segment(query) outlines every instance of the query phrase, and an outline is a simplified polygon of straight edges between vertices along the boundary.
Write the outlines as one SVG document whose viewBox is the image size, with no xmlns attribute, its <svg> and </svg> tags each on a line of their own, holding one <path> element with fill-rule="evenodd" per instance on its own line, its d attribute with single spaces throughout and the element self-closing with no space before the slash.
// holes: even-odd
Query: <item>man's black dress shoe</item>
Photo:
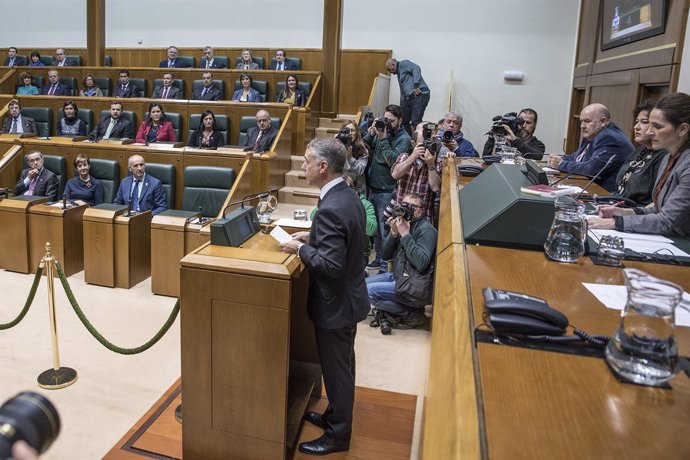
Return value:
<svg viewBox="0 0 690 460">
<path fill-rule="evenodd" d="M 318 427 L 325 429 L 327 426 L 327 424 L 323 417 L 321 413 L 309 411 L 311 412 L 306 412 L 304 416 L 305 420 Z"/>
<path fill-rule="evenodd" d="M 322 436 L 312 441 L 299 444 L 299 451 L 311 455 L 325 455 L 336 452 L 340 452 L 349 450 L 349 443 L 338 442 L 329 436 L 325 434 Z"/>
</svg>

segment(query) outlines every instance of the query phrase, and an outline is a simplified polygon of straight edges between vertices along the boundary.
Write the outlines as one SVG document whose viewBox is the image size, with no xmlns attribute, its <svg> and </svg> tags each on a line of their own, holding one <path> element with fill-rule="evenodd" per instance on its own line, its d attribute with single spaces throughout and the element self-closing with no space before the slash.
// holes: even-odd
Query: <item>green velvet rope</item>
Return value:
<svg viewBox="0 0 690 460">
<path fill-rule="evenodd" d="M 180 310 L 180 303 L 179 298 L 168 318 L 160 330 L 155 334 L 153 338 L 141 346 L 133 348 L 124 348 L 116 346 L 101 335 L 88 320 L 79 306 L 69 285 L 64 272 L 57 260 L 55 264 L 57 272 L 68 299 L 75 312 L 81 321 L 94 338 L 95 338 L 104 346 L 108 349 L 114 352 L 125 355 L 132 355 L 140 353 L 147 350 L 157 343 L 167 332 L 174 322 Z"/>
<path fill-rule="evenodd" d="M 4 324 L 0 324 L 0 330 L 4 330 L 9 329 L 13 327 L 19 323 L 26 315 L 34 299 L 43 271 L 43 263 L 41 263 L 38 268 L 31 288 L 27 298 L 24 306 L 17 317 L 13 321 Z"/>
</svg>

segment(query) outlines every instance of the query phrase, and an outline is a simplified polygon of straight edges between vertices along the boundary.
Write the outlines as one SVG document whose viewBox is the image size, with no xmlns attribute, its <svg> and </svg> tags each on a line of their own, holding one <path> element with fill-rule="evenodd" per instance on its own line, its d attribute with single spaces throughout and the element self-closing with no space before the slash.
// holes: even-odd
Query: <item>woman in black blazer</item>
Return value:
<svg viewBox="0 0 690 460">
<path fill-rule="evenodd" d="M 295 106 L 301 107 L 305 106 L 307 97 L 305 93 L 298 86 L 299 83 L 296 74 L 289 74 L 286 78 L 285 88 L 277 95 L 277 102 L 282 102 L 294 105 Z"/>
<path fill-rule="evenodd" d="M 217 129 L 214 112 L 208 110 L 202 113 L 199 126 L 190 137 L 188 142 L 188 146 L 204 149 L 216 149 L 224 145 L 225 145 L 224 135 Z"/>
</svg>

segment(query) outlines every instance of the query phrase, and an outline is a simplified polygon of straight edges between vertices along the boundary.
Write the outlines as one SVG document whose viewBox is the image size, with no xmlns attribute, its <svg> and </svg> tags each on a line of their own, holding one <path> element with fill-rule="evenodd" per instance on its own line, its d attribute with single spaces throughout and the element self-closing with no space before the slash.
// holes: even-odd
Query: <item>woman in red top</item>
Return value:
<svg viewBox="0 0 690 460">
<path fill-rule="evenodd" d="M 151 103 L 148 110 L 149 114 L 146 120 L 140 126 L 136 136 L 136 142 L 148 144 L 154 142 L 173 142 L 177 141 L 175 132 L 171 121 L 167 119 L 164 111 L 161 105 L 157 103 Z"/>
</svg>

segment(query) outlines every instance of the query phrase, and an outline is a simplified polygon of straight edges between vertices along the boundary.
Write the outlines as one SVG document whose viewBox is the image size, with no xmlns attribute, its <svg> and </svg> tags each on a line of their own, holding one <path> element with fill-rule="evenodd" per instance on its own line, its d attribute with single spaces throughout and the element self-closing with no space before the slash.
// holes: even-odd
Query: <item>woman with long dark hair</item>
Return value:
<svg viewBox="0 0 690 460">
<path fill-rule="evenodd" d="M 201 114 L 199 127 L 193 132 L 188 141 L 188 146 L 205 149 L 215 149 L 224 145 L 225 145 L 224 135 L 217 129 L 214 112 L 207 110 Z"/>
<path fill-rule="evenodd" d="M 87 127 L 85 122 L 78 117 L 78 108 L 76 102 L 72 100 L 68 100 L 64 102 L 62 111 L 64 116 L 58 119 L 56 125 L 56 130 L 57 136 L 68 136 L 72 137 L 77 136 L 87 136 Z"/>
<path fill-rule="evenodd" d="M 289 74 L 286 78 L 286 83 L 284 89 L 277 95 L 277 102 L 289 103 L 299 107 L 305 106 L 307 98 L 306 94 L 298 86 L 299 83 L 296 74 Z"/>
<path fill-rule="evenodd" d="M 176 135 L 171 121 L 167 119 L 164 111 L 162 105 L 154 102 L 149 105 L 148 114 L 146 120 L 142 122 L 136 135 L 136 143 L 170 142 L 176 141 Z"/>
</svg>

